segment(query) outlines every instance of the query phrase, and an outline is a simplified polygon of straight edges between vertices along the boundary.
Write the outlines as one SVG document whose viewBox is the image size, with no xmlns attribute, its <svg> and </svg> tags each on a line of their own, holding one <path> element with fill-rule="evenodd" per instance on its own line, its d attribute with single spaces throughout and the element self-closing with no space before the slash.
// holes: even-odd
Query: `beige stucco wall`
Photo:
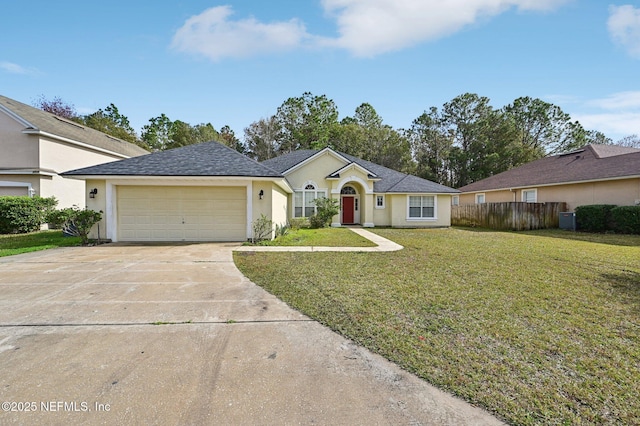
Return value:
<svg viewBox="0 0 640 426">
<path fill-rule="evenodd" d="M 640 202 L 640 178 L 616 180 L 537 187 L 526 188 L 513 190 L 489 191 L 485 192 L 485 202 L 501 202 L 522 201 L 522 190 L 537 189 L 537 202 L 566 202 L 568 211 L 572 211 L 577 207 L 583 205 L 599 204 L 632 205 Z M 475 204 L 475 193 L 460 194 L 460 204 Z"/>
<path fill-rule="evenodd" d="M 275 225 L 286 225 L 288 221 L 287 207 L 288 205 L 288 194 L 281 188 L 277 184 L 272 184 L 271 195 L 271 219 Z"/>
<path fill-rule="evenodd" d="M 2 154 L 0 157 L 0 168 L 38 168 L 38 155 L 39 145 L 37 136 L 24 134 L 21 131 L 26 127 L 14 119 L 5 114 L 0 112 L 0 141 L 2 149 Z"/>
<path fill-rule="evenodd" d="M 40 154 L 40 167 L 53 170 L 60 173 L 74 169 L 86 167 L 123 159 L 122 156 L 111 155 L 105 152 L 95 151 L 90 149 L 56 140 L 42 137 L 39 142 L 40 146 L 39 150 Z"/>
<path fill-rule="evenodd" d="M 40 167 L 60 173 L 74 169 L 110 162 L 122 159 L 122 157 L 94 151 L 78 146 L 47 138 L 41 138 L 39 143 L 40 161 Z M 76 205 L 83 209 L 85 205 L 85 186 L 83 180 L 70 179 L 55 175 L 50 185 L 43 185 L 40 195 L 45 197 L 54 196 L 58 199 L 58 207 L 69 207 Z"/>
<path fill-rule="evenodd" d="M 23 134 L 24 125 L 5 114 L 0 112 L 0 144 L 2 155 L 0 155 L 0 169 L 5 168 L 34 170 L 38 168 L 39 149 L 38 138 L 34 136 Z M 0 181 L 4 181 L 29 184 L 35 190 L 37 195 L 40 195 L 40 181 L 39 176 L 31 174 L 0 174 Z M 0 187 L 0 196 L 7 195 L 27 195 L 26 189 L 13 187 Z"/>
<path fill-rule="evenodd" d="M 400 197 L 400 195 L 386 194 L 374 194 L 373 199 L 374 206 L 373 213 L 373 220 L 376 226 L 391 226 L 392 220 L 391 221 L 392 215 L 393 204 L 390 200 L 394 197 Z M 376 199 L 376 195 L 383 195 L 385 199 L 385 204 L 384 208 L 376 208 L 375 203 Z"/>
<path fill-rule="evenodd" d="M 339 169 L 345 165 L 345 163 L 329 153 L 325 153 L 312 161 L 297 169 L 287 175 L 287 179 L 294 189 L 301 189 L 307 182 L 312 181 L 318 185 L 318 189 L 327 189 L 330 191 L 331 187 L 325 177 L 331 173 Z"/>
<path fill-rule="evenodd" d="M 89 236 L 90 238 L 97 239 L 98 237 L 98 228 L 100 232 L 100 238 L 104 239 L 106 238 L 107 222 L 108 220 L 106 200 L 106 182 L 103 180 L 87 180 L 86 183 L 87 192 L 84 204 L 79 207 L 82 208 L 87 207 L 87 209 L 102 212 L 102 218 L 100 222 L 93 227 Z M 99 190 L 95 198 L 90 198 L 88 192 L 94 188 Z"/>
<path fill-rule="evenodd" d="M 437 215 L 436 219 L 407 219 L 408 213 L 408 195 L 404 194 L 394 194 L 392 198 L 386 202 L 391 201 L 392 210 L 391 214 L 392 220 L 391 226 L 396 227 L 407 227 L 411 228 L 426 227 L 449 227 L 451 224 L 451 195 L 445 194 L 410 194 L 413 195 L 436 195 L 436 209 Z"/>
<path fill-rule="evenodd" d="M 271 222 L 272 220 L 275 229 L 275 225 L 281 226 L 287 224 L 288 220 L 288 208 L 287 210 L 288 197 L 286 192 L 276 184 L 270 181 L 252 181 L 252 221 L 259 219 L 263 213 Z M 262 189 L 264 195 L 261 201 L 259 194 Z"/>
</svg>

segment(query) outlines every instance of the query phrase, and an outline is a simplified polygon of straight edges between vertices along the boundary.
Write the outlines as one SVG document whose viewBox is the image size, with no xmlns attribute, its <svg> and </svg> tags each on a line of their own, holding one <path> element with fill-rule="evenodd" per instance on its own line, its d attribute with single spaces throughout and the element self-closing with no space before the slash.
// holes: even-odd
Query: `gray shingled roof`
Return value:
<svg viewBox="0 0 640 426">
<path fill-rule="evenodd" d="M 281 173 L 287 170 L 304 161 L 319 152 L 318 150 L 305 149 L 307 150 L 299 150 L 288 153 L 277 157 L 262 161 L 261 164 L 265 165 Z"/>
<path fill-rule="evenodd" d="M 473 192 L 543 185 L 561 184 L 567 182 L 575 182 L 640 176 L 640 149 L 627 148 L 612 146 L 591 144 L 570 153 L 546 157 L 507 171 L 459 188 L 463 192 Z"/>
<path fill-rule="evenodd" d="M 375 174 L 381 180 L 374 182 L 374 191 L 377 193 L 459 193 L 455 189 L 424 179 L 411 175 L 399 172 L 377 164 L 344 153 L 336 152 L 340 155 Z M 271 159 L 264 161 L 261 163 L 269 166 L 282 173 L 319 152 L 319 150 L 299 150 Z"/>
<path fill-rule="evenodd" d="M 130 157 L 147 154 L 149 152 L 136 145 L 114 137 L 93 129 L 58 117 L 52 114 L 3 96 L 0 96 L 0 106 L 5 108 L 34 127 L 26 127 L 25 130 L 38 131 L 44 132 L 76 141 L 80 142 Z"/>
<path fill-rule="evenodd" d="M 264 177 L 283 178 L 282 174 L 265 165 L 261 164 L 230 148 L 218 142 L 206 142 L 187 146 L 94 166 L 65 172 L 62 176 L 220 176 L 243 177 Z"/>
</svg>

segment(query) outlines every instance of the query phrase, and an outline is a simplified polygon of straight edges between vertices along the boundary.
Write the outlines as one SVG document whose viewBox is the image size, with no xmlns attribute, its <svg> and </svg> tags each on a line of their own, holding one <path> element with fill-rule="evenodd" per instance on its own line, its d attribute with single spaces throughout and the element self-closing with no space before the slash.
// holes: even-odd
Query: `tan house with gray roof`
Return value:
<svg viewBox="0 0 640 426">
<path fill-rule="evenodd" d="M 340 203 L 340 213 L 333 218 L 332 226 L 349 225 L 407 227 L 450 227 L 451 197 L 457 190 L 414 176 L 396 171 L 331 149 L 296 151 L 259 163 L 218 142 L 207 142 L 66 172 L 63 176 L 86 181 L 88 188 L 97 190 L 95 198 L 87 198 L 88 208 L 105 212 L 99 226 L 102 234 L 113 241 L 243 241 L 253 236 L 252 224 L 263 215 L 275 225 L 283 225 L 293 218 L 307 218 L 316 213 L 315 199 L 323 197 L 332 198 Z"/>
<path fill-rule="evenodd" d="M 500 202 L 566 202 L 569 211 L 573 211 L 577 206 L 597 204 L 632 205 L 640 205 L 640 149 L 622 147 L 613 145 L 590 144 L 572 152 L 546 157 L 459 188 L 462 193 L 452 201 L 461 205 Z"/>
<path fill-rule="evenodd" d="M 49 197 L 54 196 L 58 201 L 58 207 L 85 206 L 85 182 L 62 177 L 61 173 L 68 170 L 95 165 L 147 154 L 147 151 L 135 145 L 6 97 L 0 95 L 0 175 L 0 195 L 16 195 Z"/>
</svg>

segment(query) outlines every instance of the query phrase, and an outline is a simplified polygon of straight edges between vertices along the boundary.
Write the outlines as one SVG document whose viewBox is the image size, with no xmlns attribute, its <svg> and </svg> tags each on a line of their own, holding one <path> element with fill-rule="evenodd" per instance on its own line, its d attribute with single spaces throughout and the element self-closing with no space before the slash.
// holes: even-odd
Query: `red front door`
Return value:
<svg viewBox="0 0 640 426">
<path fill-rule="evenodd" d="M 354 224 L 354 197 L 342 197 L 342 224 Z"/>
</svg>

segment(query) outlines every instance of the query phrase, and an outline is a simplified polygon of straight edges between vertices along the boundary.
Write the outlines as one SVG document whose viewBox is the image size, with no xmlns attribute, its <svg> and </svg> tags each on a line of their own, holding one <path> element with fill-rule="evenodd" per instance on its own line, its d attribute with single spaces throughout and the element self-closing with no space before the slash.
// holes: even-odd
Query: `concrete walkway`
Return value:
<svg viewBox="0 0 640 426">
<path fill-rule="evenodd" d="M 371 232 L 361 228 L 355 228 L 349 227 L 350 230 L 378 245 L 374 247 L 335 247 L 313 246 L 242 246 L 235 249 L 235 251 L 256 252 L 342 252 L 382 252 L 397 251 L 403 249 L 403 246 Z"/>
<path fill-rule="evenodd" d="M 142 425 L 499 425 L 500 421 L 485 411 L 441 391 L 385 359 L 357 345 L 298 312 L 244 277 L 233 264 L 232 251 L 238 244 L 158 244 L 142 245 L 118 243 L 91 247 L 64 248 L 0 258 L 0 393 L 1 397 L 0 424 L 39 425 Z"/>
</svg>

